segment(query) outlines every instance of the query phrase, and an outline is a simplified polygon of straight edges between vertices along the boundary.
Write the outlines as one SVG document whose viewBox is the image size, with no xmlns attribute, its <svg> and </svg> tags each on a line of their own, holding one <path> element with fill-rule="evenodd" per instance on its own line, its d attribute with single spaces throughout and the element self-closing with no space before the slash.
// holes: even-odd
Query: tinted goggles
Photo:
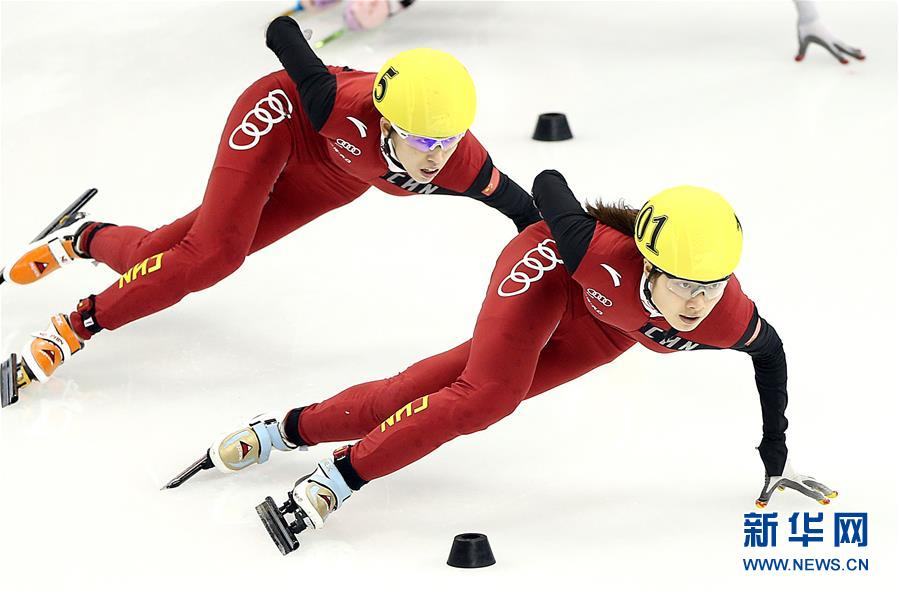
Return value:
<svg viewBox="0 0 899 593">
<path fill-rule="evenodd" d="M 466 132 L 445 138 L 431 138 L 412 134 L 403 130 L 394 124 L 390 124 L 397 133 L 408 145 L 421 152 L 427 153 L 439 147 L 445 150 L 449 150 L 465 136 Z"/>
</svg>

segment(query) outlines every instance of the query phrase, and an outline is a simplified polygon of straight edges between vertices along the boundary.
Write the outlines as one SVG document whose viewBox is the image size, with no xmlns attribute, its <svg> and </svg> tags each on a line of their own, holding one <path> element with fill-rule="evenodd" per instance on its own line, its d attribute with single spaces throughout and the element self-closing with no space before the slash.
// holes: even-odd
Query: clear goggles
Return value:
<svg viewBox="0 0 899 593">
<path fill-rule="evenodd" d="M 706 299 L 711 300 L 718 298 L 724 293 L 728 280 L 727 278 L 711 283 L 702 283 L 669 276 L 666 273 L 666 285 L 669 290 L 684 300 L 689 300 L 703 293 Z"/>
<path fill-rule="evenodd" d="M 391 124 L 392 127 L 403 140 L 409 145 L 418 151 L 426 153 L 434 150 L 439 147 L 447 151 L 460 141 L 465 136 L 466 132 L 461 133 L 453 136 L 438 139 L 415 135 L 403 130 L 394 124 Z"/>
</svg>

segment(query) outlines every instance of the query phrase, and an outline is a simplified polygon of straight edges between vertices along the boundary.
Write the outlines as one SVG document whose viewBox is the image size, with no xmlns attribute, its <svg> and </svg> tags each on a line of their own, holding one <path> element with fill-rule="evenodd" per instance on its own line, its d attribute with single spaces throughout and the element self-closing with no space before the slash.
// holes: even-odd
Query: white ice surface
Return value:
<svg viewBox="0 0 899 593">
<path fill-rule="evenodd" d="M 496 255 L 514 233 L 509 221 L 464 197 L 394 198 L 374 191 L 249 259 L 235 275 L 161 313 L 95 339 L 48 384 L 30 389 L 0 416 L 0 591 L 497 591 L 887 591 L 897 583 L 896 440 L 897 102 L 896 3 L 820 3 L 821 15 L 837 35 L 867 51 L 868 61 L 841 66 L 816 46 L 796 65 L 793 5 L 785 1 L 742 3 L 421 3 L 375 33 L 343 39 L 320 52 L 325 62 L 372 70 L 396 51 L 425 44 L 451 51 L 468 66 L 478 84 L 479 110 L 474 128 L 500 167 L 526 188 L 542 168 L 560 168 L 581 197 L 627 198 L 634 205 L 666 186 L 687 182 L 713 187 L 731 199 L 747 231 L 741 282 L 785 341 L 790 371 L 789 441 L 795 466 L 842 492 L 829 510 L 870 512 L 870 545 L 863 549 L 834 549 L 830 540 L 806 550 L 782 540 L 774 551 L 743 549 L 743 512 L 751 512 L 764 473 L 754 448 L 760 437 L 759 405 L 748 357 L 731 351 L 661 357 L 636 347 L 612 365 L 526 403 L 513 416 L 480 434 L 456 440 L 411 467 L 364 487 L 320 532 L 303 534 L 300 551 L 281 558 L 256 518 L 253 507 L 268 494 L 281 501 L 294 480 L 335 447 L 324 444 L 307 453 L 275 454 L 269 464 L 230 477 L 207 472 L 178 490 L 159 492 L 160 485 L 201 454 L 214 436 L 238 426 L 255 413 L 319 401 L 351 384 L 388 375 L 468 338 Z M 279 65 L 263 43 L 264 26 L 286 3 L 2 3 L 2 180 L 0 184 L 0 254 L 10 254 L 87 186 L 101 188 L 91 210 L 100 219 L 154 228 L 197 206 L 202 195 L 224 119 L 242 88 Z M 55 313 L 114 282 L 114 272 L 82 263 L 31 287 L 2 287 L 2 354 L 18 348 Z M 745 573 L 741 557 L 868 557 L 868 573 Z M 493 568 L 467 573 L 444 565 L 452 536 L 468 530 L 489 534 L 498 562 Z M 548 146 L 528 139 L 538 113 L 567 112 L 576 140 Z M 819 506 L 791 492 L 775 495 L 769 511 L 819 511 Z"/>
</svg>

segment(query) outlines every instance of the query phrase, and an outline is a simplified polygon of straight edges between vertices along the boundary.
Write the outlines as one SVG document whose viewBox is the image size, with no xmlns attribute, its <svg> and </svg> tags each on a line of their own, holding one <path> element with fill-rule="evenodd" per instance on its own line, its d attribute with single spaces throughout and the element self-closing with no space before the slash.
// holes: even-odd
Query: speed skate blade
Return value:
<svg viewBox="0 0 899 593">
<path fill-rule="evenodd" d="M 95 188 L 91 188 L 87 190 L 55 217 L 52 222 L 31 241 L 35 242 L 45 237 L 49 234 L 69 224 L 73 221 L 83 217 L 80 211 L 99 191 Z"/>
<path fill-rule="evenodd" d="M 256 506 L 256 511 L 269 534 L 271 538 L 284 556 L 299 548 L 299 544 L 294 533 L 290 528 L 285 518 L 271 497 L 267 497 L 262 503 Z"/>
<path fill-rule="evenodd" d="M 189 466 L 174 478 L 161 488 L 161 490 L 175 488 L 179 486 L 202 470 L 210 469 L 214 466 L 208 452 L 205 455 Z"/>
<path fill-rule="evenodd" d="M 18 387 L 17 376 L 18 363 L 16 354 L 11 354 L 9 359 L 0 363 L 0 407 L 4 408 L 14 403 L 18 400 Z"/>
</svg>

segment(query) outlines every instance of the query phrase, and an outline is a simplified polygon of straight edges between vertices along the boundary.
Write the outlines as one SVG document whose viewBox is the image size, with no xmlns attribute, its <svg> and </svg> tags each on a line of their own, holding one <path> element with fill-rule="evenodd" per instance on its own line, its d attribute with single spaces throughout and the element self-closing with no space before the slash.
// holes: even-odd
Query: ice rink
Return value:
<svg viewBox="0 0 899 593">
<path fill-rule="evenodd" d="M 896 458 L 897 270 L 897 7 L 895 2 L 820 2 L 820 14 L 833 33 L 864 49 L 869 59 L 843 67 L 817 46 L 797 65 L 794 8 L 787 2 L 420 2 L 378 30 L 341 39 L 319 51 L 325 63 L 374 70 L 400 50 L 426 45 L 454 53 L 472 72 L 480 99 L 473 129 L 501 169 L 527 189 L 542 168 L 559 168 L 583 200 L 625 198 L 635 206 L 665 187 L 686 183 L 711 187 L 732 201 L 747 238 L 738 273 L 744 289 L 783 338 L 790 368 L 789 443 L 793 466 L 841 492 L 827 509 L 793 492 L 777 493 L 767 509 L 780 517 L 777 548 L 744 548 L 744 513 L 752 512 L 765 473 L 755 448 L 761 436 L 761 417 L 750 357 L 734 351 L 660 356 L 636 346 L 613 364 L 530 401 L 489 430 L 453 441 L 419 462 L 364 487 L 290 556 L 281 557 L 253 510 L 266 495 L 282 501 L 293 482 L 338 446 L 322 444 L 304 453 L 274 453 L 270 462 L 235 476 L 206 471 L 176 491 L 159 487 L 204 452 L 213 438 L 265 410 L 281 411 L 322 400 L 353 384 L 387 376 L 469 338 L 495 259 L 515 230 L 506 218 L 466 197 L 396 197 L 373 191 L 250 258 L 236 274 L 166 311 L 96 337 L 48 383 L 23 391 L 21 402 L 0 411 L 0 590 L 5 591 L 691 591 L 894 591 L 899 580 Z M 84 189 L 100 188 L 90 210 L 96 219 L 153 228 L 192 210 L 200 202 L 226 115 L 243 88 L 280 65 L 264 43 L 264 29 L 290 2 L 2 2 L 2 169 L 0 173 L 0 255 L 4 261 Z M 1 355 L 20 349 L 30 333 L 118 279 L 110 269 L 79 263 L 33 286 L 2 285 Z M 787 540 L 791 512 L 868 512 L 869 544 L 834 548 L 831 534 L 807 548 Z M 869 560 L 868 571 L 744 571 L 743 558 L 857 558 Z M 498 562 L 490 568 L 468 572 L 445 565 L 453 535 L 469 531 L 487 533 Z M 547 145 L 529 139 L 539 112 L 565 111 L 576 139 Z M 318 36 L 334 27 L 333 14 L 310 20 Z"/>
</svg>

